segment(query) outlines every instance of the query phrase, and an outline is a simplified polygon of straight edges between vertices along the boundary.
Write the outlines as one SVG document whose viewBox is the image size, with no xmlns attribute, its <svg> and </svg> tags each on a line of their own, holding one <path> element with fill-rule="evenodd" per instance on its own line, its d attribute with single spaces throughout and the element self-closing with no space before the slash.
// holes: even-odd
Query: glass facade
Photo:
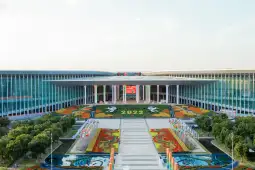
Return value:
<svg viewBox="0 0 255 170">
<path fill-rule="evenodd" d="M 84 101 L 84 87 L 79 86 L 71 87 L 65 87 L 57 86 L 46 80 L 51 80 L 70 79 L 91 77 L 98 76 L 109 76 L 115 74 L 107 72 L 79 71 L 73 71 L 69 72 L 65 71 L 6 71 L 0 71 L 0 116 L 4 116 L 21 115 L 54 111 L 73 105 L 81 105 Z M 87 103 L 91 103 L 94 99 L 92 86 L 87 86 Z"/>
<path fill-rule="evenodd" d="M 57 86 L 47 80 L 57 80 L 70 79 L 85 78 L 97 76 L 112 76 L 116 75 L 120 76 L 127 75 L 133 76 L 135 75 L 140 77 L 141 73 L 117 73 L 88 71 L 9 71 L 0 71 L 0 116 L 24 115 L 28 114 L 50 112 L 73 105 L 79 105 L 84 103 L 84 87 L 80 86 L 73 86 L 67 87 Z M 204 79 L 213 79 L 218 80 L 214 83 L 203 85 L 203 84 L 179 86 L 179 104 L 191 104 L 202 108 L 216 111 L 227 110 L 246 115 L 251 114 L 255 114 L 255 95 L 254 84 L 255 72 L 237 73 L 239 72 L 231 73 L 225 72 L 191 73 L 162 73 L 161 75 L 176 77 L 180 77 Z M 176 89 L 176 85 L 169 85 L 169 97 L 168 101 L 171 103 L 177 103 Z M 87 98 L 86 102 L 89 104 L 94 102 L 94 86 L 86 86 L 86 92 Z M 151 86 L 151 99 L 156 100 L 157 98 L 156 94 L 157 88 L 156 86 Z M 98 100 L 103 100 L 103 86 L 98 86 Z M 161 99 L 165 99 L 166 95 L 165 96 L 166 89 L 164 85 L 158 90 L 161 94 Z M 111 100 L 111 88 L 107 86 L 107 100 Z M 142 86 L 139 90 L 142 97 Z M 121 86 L 120 88 L 120 97 L 122 93 Z"/>
<path fill-rule="evenodd" d="M 254 80 L 255 72 L 245 73 L 227 73 L 221 72 L 223 73 L 189 74 L 168 74 L 169 76 L 180 77 L 196 78 L 203 79 L 213 79 L 217 80 L 216 83 L 201 85 L 180 86 L 179 91 L 180 103 L 185 104 L 192 104 L 199 107 L 212 110 L 217 111 L 223 110 L 232 111 L 238 114 L 255 114 L 255 99 Z M 169 97 L 170 102 L 176 103 L 176 86 L 170 86 L 169 91 L 170 94 Z"/>
</svg>

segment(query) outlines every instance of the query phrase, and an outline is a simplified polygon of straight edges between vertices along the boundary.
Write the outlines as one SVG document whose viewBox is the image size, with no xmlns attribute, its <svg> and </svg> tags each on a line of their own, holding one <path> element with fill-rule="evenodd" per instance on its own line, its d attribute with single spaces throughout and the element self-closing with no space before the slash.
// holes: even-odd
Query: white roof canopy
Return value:
<svg viewBox="0 0 255 170">
<path fill-rule="evenodd" d="M 47 80 L 57 85 L 64 86 L 76 86 L 95 85 L 195 85 L 213 83 L 219 80 L 209 79 L 201 79 L 189 78 L 179 77 L 159 76 L 105 76 L 103 77 L 91 77 L 75 79 L 71 79 L 53 80 Z"/>
</svg>

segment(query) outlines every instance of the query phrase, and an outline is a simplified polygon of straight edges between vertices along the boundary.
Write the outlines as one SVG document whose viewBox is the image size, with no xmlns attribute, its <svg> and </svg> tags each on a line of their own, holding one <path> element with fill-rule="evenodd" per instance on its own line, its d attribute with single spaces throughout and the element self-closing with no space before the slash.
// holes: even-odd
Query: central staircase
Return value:
<svg viewBox="0 0 255 170">
<path fill-rule="evenodd" d="M 116 157 L 115 161 L 114 170 L 167 170 L 163 167 L 163 163 L 161 162 L 159 154 L 158 154 L 151 137 L 149 133 L 149 130 L 145 119 L 122 119 L 120 126 L 121 132 L 119 149 L 119 153 Z"/>
</svg>

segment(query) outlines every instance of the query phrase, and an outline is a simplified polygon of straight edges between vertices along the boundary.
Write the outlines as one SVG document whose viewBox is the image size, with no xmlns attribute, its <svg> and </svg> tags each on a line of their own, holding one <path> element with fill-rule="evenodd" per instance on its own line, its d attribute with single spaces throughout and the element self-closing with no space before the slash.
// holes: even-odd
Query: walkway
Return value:
<svg viewBox="0 0 255 170">
<path fill-rule="evenodd" d="M 163 167 L 163 164 L 160 159 L 159 154 L 158 154 L 150 136 L 148 127 L 146 122 L 145 119 L 122 119 L 121 122 L 121 133 L 120 140 L 119 153 L 116 157 L 114 168 L 114 170 L 165 170 L 167 169 Z"/>
</svg>

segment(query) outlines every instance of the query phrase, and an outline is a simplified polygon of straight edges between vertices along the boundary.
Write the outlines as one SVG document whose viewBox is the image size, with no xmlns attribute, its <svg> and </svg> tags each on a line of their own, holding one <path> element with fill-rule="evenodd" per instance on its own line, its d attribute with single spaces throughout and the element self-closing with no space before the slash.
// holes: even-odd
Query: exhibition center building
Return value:
<svg viewBox="0 0 255 170">
<path fill-rule="evenodd" d="M 18 116 L 54 112 L 60 109 L 75 105 L 122 103 L 152 103 L 187 104 L 210 110 L 217 112 L 232 112 L 238 115 L 255 115 L 255 101 L 254 80 L 255 70 L 217 70 L 213 71 L 182 71 L 150 72 L 145 73 L 135 72 L 120 73 L 95 71 L 0 71 L 0 117 L 7 116 Z"/>
</svg>

